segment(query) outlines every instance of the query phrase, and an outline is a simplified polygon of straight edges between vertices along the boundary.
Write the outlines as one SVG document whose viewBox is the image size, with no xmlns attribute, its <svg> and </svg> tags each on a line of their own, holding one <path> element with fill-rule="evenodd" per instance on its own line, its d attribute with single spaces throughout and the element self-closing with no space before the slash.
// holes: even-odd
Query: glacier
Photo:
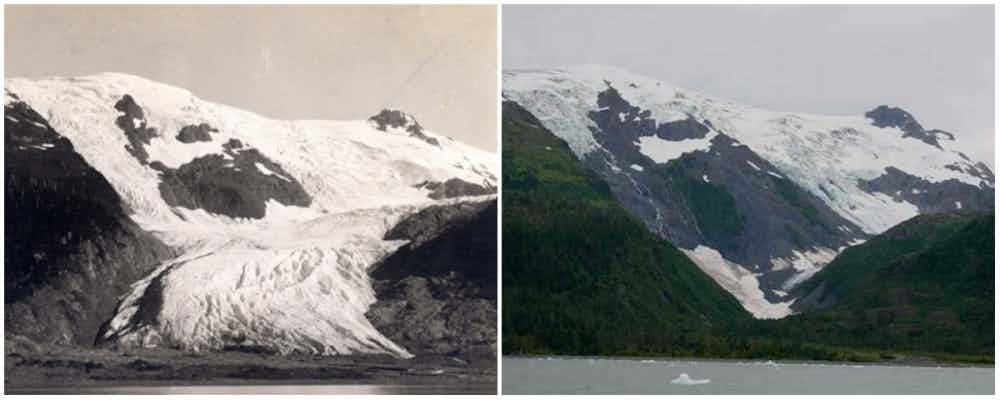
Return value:
<svg viewBox="0 0 1000 400">
<path fill-rule="evenodd" d="M 533 114 L 551 132 L 565 141 L 579 160 L 606 159 L 613 174 L 629 174 L 612 163 L 615 156 L 594 137 L 600 130 L 589 114 L 603 109 L 598 103 L 599 94 L 613 87 L 624 101 L 648 113 L 657 125 L 693 117 L 710 128 L 706 138 L 671 141 L 655 136 L 640 136 L 635 144 L 641 153 L 657 164 L 667 163 L 689 152 L 711 152 L 711 139 L 721 132 L 733 139 L 732 147 L 745 146 L 774 167 L 764 168 L 748 160 L 744 166 L 779 179 L 789 180 L 827 205 L 830 209 L 855 227 L 845 226 L 835 227 L 851 237 L 847 245 L 859 244 L 869 235 L 877 234 L 920 213 L 920 207 L 899 193 L 894 195 L 862 188 L 858 182 L 871 182 L 894 170 L 931 183 L 954 183 L 992 192 L 994 186 L 992 172 L 980 173 L 985 167 L 956 150 L 956 136 L 931 130 L 939 144 L 933 146 L 894 127 L 878 127 L 865 115 L 834 116 L 775 111 L 747 106 L 675 86 L 657 79 L 600 64 L 559 68 L 509 69 L 502 73 L 503 98 L 517 103 Z M 762 292 L 756 273 L 759 265 L 743 266 L 729 260 L 711 247 L 699 245 L 681 249 L 704 271 L 735 296 L 757 318 L 779 318 L 793 313 L 790 306 L 794 300 L 781 295 L 820 270 L 844 248 L 838 244 L 827 246 L 808 245 L 795 249 L 788 255 L 770 258 L 771 270 L 789 273 L 784 281 Z M 656 224 L 649 223 L 654 231 L 663 232 L 661 210 L 655 209 Z M 954 202 L 954 209 L 962 209 L 963 202 Z M 703 182 L 715 181 L 707 175 L 702 175 Z M 630 175 L 625 180 L 635 182 Z"/>
<path fill-rule="evenodd" d="M 412 354 L 379 333 L 364 316 L 376 299 L 367 269 L 406 242 L 383 240 L 384 233 L 406 216 L 432 205 L 496 197 L 486 196 L 432 200 L 420 183 L 456 178 L 488 187 L 497 186 L 498 157 L 494 154 L 430 132 L 423 133 L 439 141 L 436 147 L 401 132 L 377 130 L 369 121 L 277 120 L 198 98 L 189 91 L 126 74 L 106 73 L 82 77 L 33 79 L 6 78 L 7 94 L 13 93 L 48 119 L 52 127 L 68 138 L 89 164 L 102 173 L 120 194 L 134 221 L 176 250 L 178 256 L 162 263 L 152 274 L 132 285 L 97 339 L 123 346 L 162 346 L 197 351 L 223 349 L 233 346 L 263 347 L 278 353 L 342 354 L 379 353 L 408 358 Z M 125 149 L 130 142 L 114 122 L 121 113 L 113 107 L 127 93 L 146 111 L 142 122 L 161 133 L 145 146 L 150 159 L 172 169 L 205 155 L 224 154 L 219 145 L 233 139 L 259 150 L 289 173 L 287 178 L 257 163 L 262 174 L 297 180 L 313 200 L 307 207 L 291 206 L 268 199 L 264 218 L 237 218 L 167 204 L 159 192 L 159 172 L 141 163 Z M 208 122 L 215 130 L 211 141 L 183 143 L 173 137 L 184 127 Z"/>
<path fill-rule="evenodd" d="M 772 111 L 719 100 L 651 78 L 608 66 L 587 65 L 567 68 L 505 70 L 503 76 L 503 96 L 520 104 L 537 117 L 545 127 L 567 142 L 579 159 L 600 147 L 590 130 L 596 127 L 586 113 L 598 109 L 597 96 L 612 83 L 624 99 L 634 105 L 650 111 L 659 124 L 681 120 L 690 115 L 709 122 L 713 130 L 724 132 L 774 164 L 782 174 L 827 202 L 842 215 L 871 234 L 877 234 L 917 214 L 915 206 L 883 196 L 866 193 L 856 186 L 857 181 L 875 179 L 884 173 L 886 167 L 893 167 L 931 182 L 939 182 L 952 179 L 975 186 L 993 186 L 993 182 L 961 171 L 974 167 L 974 163 L 948 146 L 951 139 L 942 142 L 943 148 L 931 151 L 926 143 L 913 139 L 900 139 L 904 132 L 894 127 L 878 128 L 865 116 L 832 116 Z M 668 153 L 654 145 L 656 138 L 644 138 L 643 148 L 649 145 L 651 157 L 658 162 L 665 162 L 685 152 L 709 146 L 691 147 L 686 143 Z M 832 181 L 835 193 L 832 197 L 819 186 Z M 958 171 L 947 166 L 961 166 Z"/>
</svg>

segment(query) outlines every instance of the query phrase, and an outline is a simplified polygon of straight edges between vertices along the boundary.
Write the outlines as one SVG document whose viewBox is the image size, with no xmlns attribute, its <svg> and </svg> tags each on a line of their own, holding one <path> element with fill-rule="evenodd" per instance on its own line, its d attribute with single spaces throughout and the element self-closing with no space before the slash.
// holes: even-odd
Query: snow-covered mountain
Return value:
<svg viewBox="0 0 1000 400">
<path fill-rule="evenodd" d="M 611 67 L 583 66 L 560 69 L 506 70 L 503 75 L 503 97 L 521 105 L 570 146 L 581 162 L 607 180 L 618 200 L 656 232 L 685 250 L 690 257 L 757 317 L 772 318 L 789 315 L 794 300 L 786 292 L 819 270 L 842 250 L 920 213 L 960 209 L 974 210 L 993 209 L 994 175 L 988 166 L 952 149 L 956 136 L 945 131 L 924 129 L 913 116 L 898 108 L 880 106 L 861 116 L 830 116 L 772 111 L 731 103 Z"/>
<path fill-rule="evenodd" d="M 8 78 L 5 82 L 7 107 L 20 103 L 36 111 L 53 131 L 66 138 L 86 162 L 109 181 L 130 218 L 180 255 L 163 261 L 124 295 L 111 318 L 101 329 L 97 341 L 129 346 L 168 346 L 194 350 L 249 346 L 283 353 L 298 352 L 329 354 L 378 353 L 407 357 L 410 353 L 378 332 L 364 315 L 376 300 L 368 269 L 408 241 L 384 239 L 386 232 L 406 217 L 430 206 L 488 199 L 495 195 L 497 156 L 422 129 L 413 117 L 388 109 L 365 121 L 280 121 L 196 98 L 190 91 L 123 74 L 102 74 L 78 78 L 28 79 Z"/>
</svg>

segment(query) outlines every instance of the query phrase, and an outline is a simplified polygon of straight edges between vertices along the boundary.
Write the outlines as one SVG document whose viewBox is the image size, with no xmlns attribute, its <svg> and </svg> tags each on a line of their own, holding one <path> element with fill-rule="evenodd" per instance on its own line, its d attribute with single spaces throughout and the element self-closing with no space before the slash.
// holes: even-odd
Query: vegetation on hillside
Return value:
<svg viewBox="0 0 1000 400">
<path fill-rule="evenodd" d="M 696 219 L 699 228 L 706 238 L 715 243 L 726 243 L 726 238 L 740 234 L 743 230 L 744 219 L 737 209 L 733 196 L 722 186 L 714 184 L 703 179 L 701 175 L 692 175 L 691 171 L 698 170 L 685 164 L 698 162 L 692 159 L 682 158 L 654 166 L 656 173 L 670 183 L 669 189 L 682 194 L 688 207 Z"/>
<path fill-rule="evenodd" d="M 772 336 L 833 345 L 902 351 L 989 355 L 991 359 L 994 351 L 994 249 L 995 231 L 993 214 L 949 214 L 919 215 L 860 245 L 847 249 L 828 266 L 797 288 L 796 293 L 807 308 L 802 314 L 763 324 L 755 328 Z"/>
<path fill-rule="evenodd" d="M 563 141 L 551 134 L 529 113 L 512 102 L 503 103 L 503 243 L 503 354 L 626 355 L 875 361 L 900 357 L 918 357 L 960 362 L 993 362 L 993 215 L 921 216 L 847 251 L 824 270 L 797 289 L 802 296 L 823 286 L 827 305 L 783 320 L 756 320 L 673 245 L 650 232 L 616 202 L 606 183 L 582 166 Z M 701 227 L 722 231 L 740 228 L 740 216 L 727 203 L 727 195 L 669 168 L 662 171 L 694 207 Z"/>
<path fill-rule="evenodd" d="M 750 318 L 737 301 L 700 270 L 678 249 L 651 233 L 615 201 L 606 184 L 581 166 L 563 141 L 544 130 L 530 114 L 508 102 L 504 105 L 503 140 L 503 336 L 505 353 L 611 354 L 666 354 L 678 356 L 703 355 L 729 347 L 713 331 L 738 319 Z"/>
</svg>

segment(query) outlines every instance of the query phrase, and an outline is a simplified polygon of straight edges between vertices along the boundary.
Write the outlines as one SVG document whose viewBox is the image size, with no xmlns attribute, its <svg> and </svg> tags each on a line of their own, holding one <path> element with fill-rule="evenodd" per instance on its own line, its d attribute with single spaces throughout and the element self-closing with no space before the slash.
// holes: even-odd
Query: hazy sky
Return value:
<svg viewBox="0 0 1000 400">
<path fill-rule="evenodd" d="M 897 105 L 911 112 L 927 128 L 943 129 L 958 134 L 962 151 L 994 165 L 994 11 L 992 5 L 951 7 L 933 6 L 628 6 L 503 6 L 503 67 L 551 67 L 584 64 L 614 65 L 719 98 L 769 109 L 856 116 L 881 104 Z"/>
<path fill-rule="evenodd" d="M 280 119 L 365 119 L 385 107 L 397 107 L 415 116 L 427 128 L 488 150 L 496 150 L 496 8 L 492 6 L 388 6 L 357 7 L 317 6 L 204 6 L 9 6 L 5 6 L 5 75 L 22 77 L 75 76 L 109 71 L 130 73 L 191 90 L 196 96 Z"/>
</svg>

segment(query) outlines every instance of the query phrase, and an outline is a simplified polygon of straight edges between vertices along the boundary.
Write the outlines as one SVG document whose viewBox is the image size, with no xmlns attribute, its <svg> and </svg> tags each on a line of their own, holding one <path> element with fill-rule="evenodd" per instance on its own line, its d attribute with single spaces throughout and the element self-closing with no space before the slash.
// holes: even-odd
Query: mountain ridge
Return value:
<svg viewBox="0 0 1000 400">
<path fill-rule="evenodd" d="M 128 75 L 112 73 L 76 78 L 38 79 L 6 78 L 6 104 L 21 100 L 39 112 L 112 187 L 133 223 L 176 252 L 144 272 L 120 297 L 95 341 L 109 347 L 167 347 L 190 351 L 221 350 L 238 348 L 277 353 L 336 354 L 381 353 L 408 358 L 414 354 L 383 335 L 364 314 L 378 301 L 367 269 L 409 241 L 382 237 L 395 223 L 427 207 L 488 200 L 496 197 L 495 155 L 421 129 L 418 137 L 379 128 L 371 121 L 281 121 L 196 98 L 190 91 Z"/>
<path fill-rule="evenodd" d="M 619 201 L 653 231 L 684 249 L 702 268 L 735 294 L 747 308 L 762 318 L 782 317 L 792 312 L 789 290 L 818 271 L 844 248 L 857 244 L 917 214 L 962 209 L 972 210 L 993 209 L 994 179 L 991 169 L 948 147 L 955 134 L 924 129 L 909 113 L 886 108 L 873 119 L 865 116 L 831 116 L 770 111 L 715 99 L 650 78 L 601 65 L 558 69 L 505 70 L 503 76 L 503 97 L 528 109 L 548 129 L 567 142 L 578 159 L 608 182 Z"/>
<path fill-rule="evenodd" d="M 689 268 L 703 260 L 689 252 L 659 253 L 647 247 L 660 243 L 672 249 L 671 243 L 653 235 L 635 217 L 628 214 L 613 195 L 613 188 L 571 152 L 566 142 L 547 131 L 541 122 L 515 102 L 506 101 L 503 108 L 504 260 L 503 354 L 512 355 L 648 356 L 815 360 L 890 363 L 993 363 L 993 212 L 949 212 L 918 215 L 831 257 L 832 263 L 794 288 L 789 298 L 798 313 L 778 319 L 753 319 L 709 270 Z M 677 287 L 715 279 L 715 283 L 690 292 Z M 676 270 L 666 277 L 642 275 L 657 268 Z M 687 279 L 678 279 L 682 270 L 693 274 Z"/>
</svg>

